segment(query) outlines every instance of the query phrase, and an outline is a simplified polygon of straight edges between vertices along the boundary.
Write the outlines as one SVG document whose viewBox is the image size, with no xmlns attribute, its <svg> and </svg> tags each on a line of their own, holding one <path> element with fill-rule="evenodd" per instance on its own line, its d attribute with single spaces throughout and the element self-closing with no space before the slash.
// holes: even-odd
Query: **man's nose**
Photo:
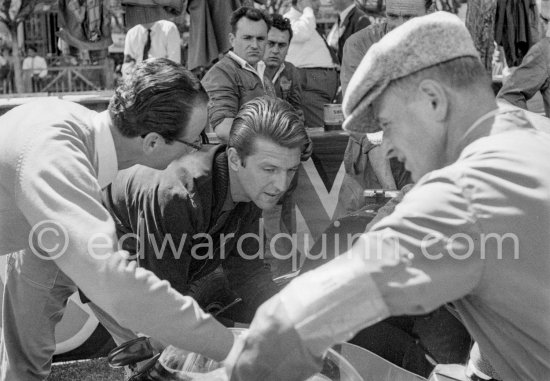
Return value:
<svg viewBox="0 0 550 381">
<path fill-rule="evenodd" d="M 395 157 L 397 157 L 397 153 L 388 138 L 383 137 L 382 141 L 381 146 L 380 146 L 383 151 L 384 155 L 389 159 Z"/>
<path fill-rule="evenodd" d="M 252 39 L 252 42 L 251 47 L 256 48 L 260 47 L 259 46 L 259 41 L 256 39 Z"/>
<path fill-rule="evenodd" d="M 280 192 L 282 192 L 286 191 L 289 185 L 289 178 L 286 172 L 285 171 L 281 171 L 281 172 L 275 175 L 273 183 L 274 187 Z"/>
</svg>

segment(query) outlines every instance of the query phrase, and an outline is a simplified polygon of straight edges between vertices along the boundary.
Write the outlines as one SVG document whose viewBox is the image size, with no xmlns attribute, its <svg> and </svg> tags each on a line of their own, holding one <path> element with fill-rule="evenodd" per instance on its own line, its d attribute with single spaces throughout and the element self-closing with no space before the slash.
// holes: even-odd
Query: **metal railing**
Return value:
<svg viewBox="0 0 550 381">
<path fill-rule="evenodd" d="M 64 93 L 73 92 L 78 92 L 97 91 L 112 88 L 112 77 L 104 65 L 79 65 L 77 66 L 58 66 L 48 67 L 48 73 L 46 77 L 40 79 L 36 76 L 32 77 L 32 70 L 23 70 L 23 81 L 26 92 Z"/>
</svg>

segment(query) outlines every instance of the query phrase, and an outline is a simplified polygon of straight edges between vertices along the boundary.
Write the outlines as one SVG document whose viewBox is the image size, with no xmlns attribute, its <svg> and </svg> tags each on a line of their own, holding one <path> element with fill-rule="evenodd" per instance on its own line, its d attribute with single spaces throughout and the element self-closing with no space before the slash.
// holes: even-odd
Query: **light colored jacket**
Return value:
<svg viewBox="0 0 550 381">
<path fill-rule="evenodd" d="M 10 111 L 0 118 L 0 255 L 26 249 L 25 255 L 39 255 L 56 263 L 90 299 L 115 318 L 121 325 L 152 336 L 163 342 L 204 354 L 220 361 L 227 355 L 233 341 L 232 334 L 199 308 L 195 301 L 176 292 L 167 281 L 162 281 L 149 271 L 136 268 L 135 263 L 130 263 L 118 253 L 114 222 L 101 202 L 101 187 L 98 180 L 106 163 L 99 156 L 96 140 L 100 126 L 97 113 L 74 103 L 57 100 L 49 100 L 25 104 Z M 47 250 L 58 247 L 56 251 L 48 254 Z M 109 184 L 108 178 L 102 185 Z M 109 144 L 108 140 L 101 145 Z"/>
</svg>

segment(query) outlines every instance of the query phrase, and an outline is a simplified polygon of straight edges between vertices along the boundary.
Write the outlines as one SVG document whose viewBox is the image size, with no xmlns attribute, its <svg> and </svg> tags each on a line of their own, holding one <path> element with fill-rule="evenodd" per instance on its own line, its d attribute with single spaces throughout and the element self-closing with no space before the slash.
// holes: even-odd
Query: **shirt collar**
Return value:
<svg viewBox="0 0 550 381">
<path fill-rule="evenodd" d="M 280 66 L 279 68 L 273 77 L 272 82 L 273 83 L 275 83 L 280 75 L 282 73 L 285 68 L 285 66 L 284 61 Z"/>
<path fill-rule="evenodd" d="M 355 4 L 352 4 L 345 9 L 339 14 L 340 18 L 340 26 L 341 26 L 348 15 L 355 6 Z"/>
<path fill-rule="evenodd" d="M 260 60 L 257 65 L 256 69 L 247 62 L 247 61 L 240 57 L 232 51 L 229 51 L 227 54 L 230 58 L 237 62 L 243 69 L 250 71 L 257 75 L 259 77 L 263 85 L 263 79 L 265 71 L 265 64 L 264 62 Z"/>
<path fill-rule="evenodd" d="M 94 117 L 93 127 L 95 131 L 95 143 L 98 166 L 98 181 L 101 188 L 103 188 L 110 184 L 115 178 L 118 172 L 118 166 L 117 155 L 112 134 L 110 129 L 112 122 L 108 111 L 105 111 L 98 114 Z"/>
<path fill-rule="evenodd" d="M 450 164 L 456 161 L 465 147 L 466 147 L 473 142 L 482 137 L 490 135 L 492 128 L 494 122 L 488 123 L 484 123 L 488 121 L 495 118 L 497 114 L 501 111 L 497 108 L 493 110 L 486 113 L 478 118 L 465 132 L 453 151 L 453 155 L 449 159 L 449 164 Z"/>
</svg>

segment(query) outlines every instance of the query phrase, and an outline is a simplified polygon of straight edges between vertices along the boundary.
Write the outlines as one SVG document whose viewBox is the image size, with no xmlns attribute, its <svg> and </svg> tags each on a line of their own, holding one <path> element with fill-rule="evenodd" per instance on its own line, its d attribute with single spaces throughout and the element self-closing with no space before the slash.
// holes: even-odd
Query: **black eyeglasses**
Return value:
<svg viewBox="0 0 550 381">
<path fill-rule="evenodd" d="M 191 143 L 179 138 L 172 138 L 171 140 L 181 143 L 189 147 L 193 148 L 197 150 L 201 150 L 203 145 L 204 141 L 202 134 L 201 134 L 195 142 Z M 141 135 L 141 138 L 145 138 L 147 135 L 147 133 Z"/>
<path fill-rule="evenodd" d="M 181 143 L 189 147 L 191 147 L 197 150 L 201 150 L 202 149 L 203 143 L 201 139 L 200 138 L 195 141 L 194 143 L 190 143 L 181 139 L 176 138 L 172 139 L 177 142 Z"/>
</svg>

